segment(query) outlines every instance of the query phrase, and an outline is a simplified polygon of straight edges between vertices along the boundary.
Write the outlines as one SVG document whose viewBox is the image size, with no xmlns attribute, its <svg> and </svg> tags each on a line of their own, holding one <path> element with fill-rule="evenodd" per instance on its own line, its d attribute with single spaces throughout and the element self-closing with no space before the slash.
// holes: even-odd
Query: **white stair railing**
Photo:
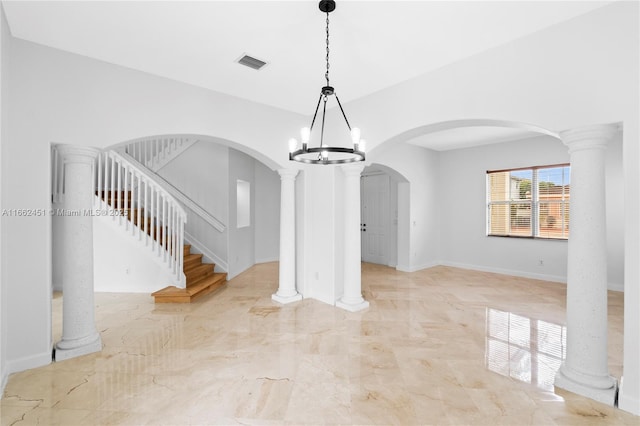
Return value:
<svg viewBox="0 0 640 426">
<path fill-rule="evenodd" d="M 186 281 L 183 269 L 184 224 L 186 223 L 186 214 L 180 203 L 165 190 L 147 173 L 114 151 L 102 152 L 98 157 L 95 169 L 96 207 L 99 211 L 107 213 L 125 231 L 144 243 L 156 257 L 166 264 L 175 278 L 176 287 L 185 288 Z"/>
<path fill-rule="evenodd" d="M 223 258 L 219 257 L 213 247 L 217 247 L 226 238 L 224 234 L 226 226 L 222 221 L 212 215 L 205 209 L 158 174 L 147 168 L 141 163 L 123 151 L 120 155 L 131 164 L 143 170 L 161 187 L 171 195 L 179 202 L 186 212 L 188 225 L 185 228 L 185 242 L 191 245 L 197 252 L 202 253 L 207 261 L 215 263 L 218 271 L 228 271 L 228 262 Z"/>
<path fill-rule="evenodd" d="M 118 151 L 126 154 L 133 158 L 151 171 L 156 172 L 183 152 L 196 142 L 196 139 L 187 137 L 169 136 L 167 137 L 138 140 L 119 147 Z"/>
</svg>

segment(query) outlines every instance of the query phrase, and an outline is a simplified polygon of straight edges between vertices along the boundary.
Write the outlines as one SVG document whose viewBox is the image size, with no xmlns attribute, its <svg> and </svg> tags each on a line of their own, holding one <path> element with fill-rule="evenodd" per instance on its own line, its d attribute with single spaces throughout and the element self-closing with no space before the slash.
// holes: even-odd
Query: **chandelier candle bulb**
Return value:
<svg viewBox="0 0 640 426">
<path fill-rule="evenodd" d="M 356 149 L 357 150 L 360 140 L 361 133 L 359 128 L 355 127 L 354 126 L 351 130 L 351 136 L 354 147 L 354 149 Z"/>
<path fill-rule="evenodd" d="M 298 143 L 296 139 L 295 138 L 291 138 L 290 140 L 289 138 L 289 152 L 292 153 L 296 151 L 297 149 Z M 304 144 L 304 141 L 303 142 Z"/>
<path fill-rule="evenodd" d="M 303 145 L 305 145 L 309 142 L 310 138 L 310 134 L 311 132 L 309 127 L 303 127 L 301 130 L 301 138 Z"/>
</svg>

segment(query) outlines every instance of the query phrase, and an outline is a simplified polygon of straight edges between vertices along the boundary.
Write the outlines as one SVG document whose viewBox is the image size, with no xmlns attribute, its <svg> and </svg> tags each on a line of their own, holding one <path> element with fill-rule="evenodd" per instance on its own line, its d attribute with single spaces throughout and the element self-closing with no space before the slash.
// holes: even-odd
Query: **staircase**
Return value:
<svg viewBox="0 0 640 426">
<path fill-rule="evenodd" d="M 183 271 L 186 278 L 186 288 L 179 288 L 175 286 L 168 286 L 152 294 L 156 303 L 189 303 L 204 295 L 208 294 L 221 287 L 226 283 L 226 273 L 214 273 L 215 264 L 202 262 L 203 254 L 191 254 L 191 245 L 183 244 Z M 114 192 L 110 191 L 96 191 L 96 195 L 133 224 L 143 229 L 155 241 L 162 246 L 165 240 L 170 241 L 171 239 L 166 227 L 157 224 L 157 220 L 146 214 L 144 208 L 124 208 L 123 205 L 132 206 L 132 191 L 126 191 Z"/>
<path fill-rule="evenodd" d="M 205 263 L 202 262 L 202 254 L 191 254 L 191 245 L 184 244 L 184 271 L 186 278 L 186 288 L 182 289 L 173 286 L 169 286 L 152 294 L 156 303 L 189 303 L 200 297 L 210 293 L 226 284 L 226 273 L 218 273 L 214 272 L 215 264 Z"/>
<path fill-rule="evenodd" d="M 219 288 L 226 283 L 226 273 L 214 273 L 215 264 L 202 262 L 203 254 L 191 254 L 191 246 L 184 242 L 184 225 L 187 219 L 184 207 L 149 173 L 134 161 L 130 161 L 114 150 L 100 154 L 96 167 L 96 207 L 116 214 L 110 214 L 111 218 L 123 232 L 127 233 L 142 243 L 141 248 L 148 250 L 149 254 L 157 259 L 159 266 L 164 265 L 173 278 L 173 282 L 166 282 L 169 286 L 152 294 L 156 303 L 188 303 Z"/>
</svg>

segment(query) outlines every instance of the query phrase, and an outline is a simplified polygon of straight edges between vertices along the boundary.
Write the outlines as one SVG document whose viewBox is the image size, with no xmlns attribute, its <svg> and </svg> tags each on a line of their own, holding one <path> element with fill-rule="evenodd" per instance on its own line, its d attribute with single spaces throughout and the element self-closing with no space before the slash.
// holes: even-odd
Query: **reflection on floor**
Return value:
<svg viewBox="0 0 640 426">
<path fill-rule="evenodd" d="M 155 305 L 149 295 L 121 294 L 96 294 L 96 320 L 105 346 L 102 352 L 11 375 L 1 402 L 1 425 L 44 424 L 84 425 L 95 424 L 241 424 L 254 423 L 289 424 L 512 424 L 617 424 L 638 425 L 640 419 L 622 411 L 552 387 L 553 375 L 565 352 L 564 310 L 565 287 L 559 284 L 445 267 L 437 267 L 414 273 L 403 273 L 383 266 L 363 264 L 363 290 L 371 308 L 353 314 L 310 299 L 282 307 L 269 299 L 277 287 L 277 263 L 260 264 L 230 281 L 226 288 L 191 305 Z M 609 293 L 609 358 L 611 374 L 620 377 L 622 353 L 622 293 Z M 54 298 L 54 340 L 60 338 L 61 297 Z"/>
<path fill-rule="evenodd" d="M 489 370 L 524 382 L 533 384 L 544 390 L 553 391 L 553 386 L 555 374 L 566 355 L 566 327 L 542 320 L 537 320 L 520 315 L 491 308 L 487 308 L 486 345 L 486 354 L 485 365 Z"/>
</svg>

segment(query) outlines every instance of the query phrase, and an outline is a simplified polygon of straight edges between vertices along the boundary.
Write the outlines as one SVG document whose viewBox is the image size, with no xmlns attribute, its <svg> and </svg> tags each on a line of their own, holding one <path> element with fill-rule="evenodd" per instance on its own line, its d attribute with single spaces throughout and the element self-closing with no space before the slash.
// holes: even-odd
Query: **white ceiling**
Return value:
<svg viewBox="0 0 640 426">
<path fill-rule="evenodd" d="M 99 2 L 83 1 L 61 2 L 2 1 L 10 29 L 15 37 L 295 112 L 311 116 L 324 81 L 325 59 L 325 16 L 319 11 L 315 0 L 282 1 L 236 1 Z M 331 81 L 343 104 L 406 80 L 603 6 L 608 1 L 376 1 L 338 0 L 336 11 L 330 14 Z M 257 72 L 234 62 L 245 53 L 267 62 L 267 66 Z"/>
<path fill-rule="evenodd" d="M 536 131 L 527 129 L 499 126 L 483 125 L 481 126 L 465 126 L 439 130 L 431 133 L 426 134 L 411 140 L 409 143 L 439 151 L 464 148 L 483 145 L 519 140 L 541 135 Z"/>
</svg>

